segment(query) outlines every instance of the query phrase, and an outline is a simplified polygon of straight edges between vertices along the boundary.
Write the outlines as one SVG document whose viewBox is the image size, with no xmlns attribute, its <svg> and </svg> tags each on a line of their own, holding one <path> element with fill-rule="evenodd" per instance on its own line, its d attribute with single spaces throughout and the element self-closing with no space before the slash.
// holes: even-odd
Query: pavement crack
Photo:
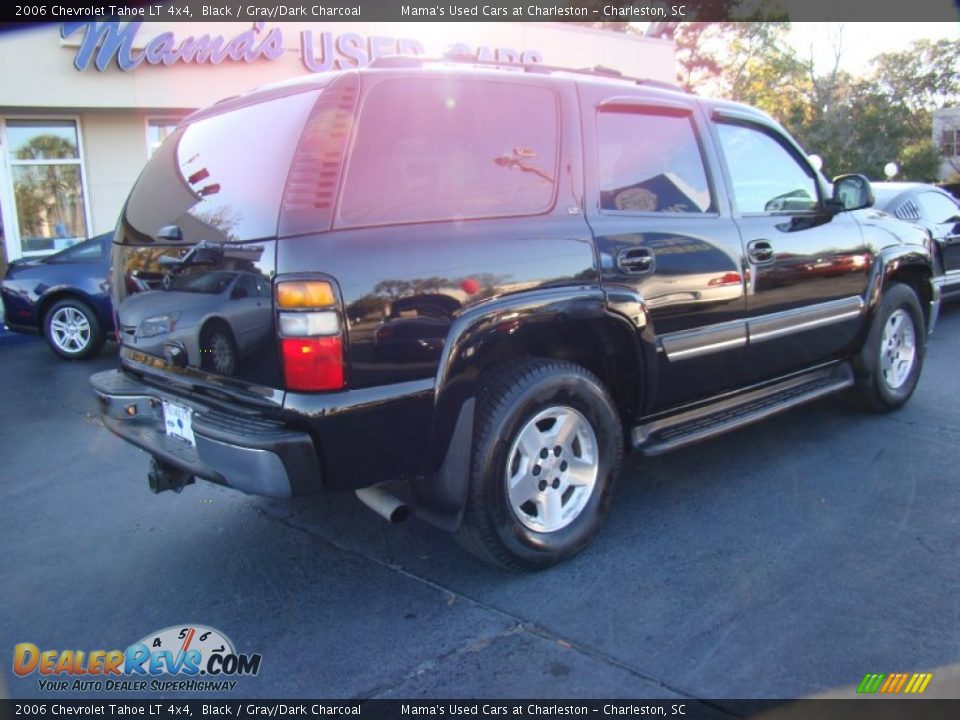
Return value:
<svg viewBox="0 0 960 720">
<path fill-rule="evenodd" d="M 475 638 L 461 647 L 455 648 L 432 659 L 419 664 L 415 668 L 396 679 L 379 685 L 358 695 L 355 699 L 363 701 L 373 699 L 384 694 L 425 673 L 436 669 L 447 661 L 484 650 L 494 643 L 502 639 L 522 632 L 523 628 L 517 624 L 492 635 Z"/>
<path fill-rule="evenodd" d="M 505 635 L 522 630 L 539 637 L 557 643 L 601 664 L 616 668 L 636 678 L 657 686 L 666 691 L 685 698 L 693 699 L 724 715 L 732 714 L 721 705 L 702 700 L 693 692 L 673 685 L 638 669 L 608 654 L 565 637 L 500 607 L 449 588 L 437 582 L 409 571 L 397 563 L 386 561 L 353 548 L 342 545 L 314 530 L 297 524 L 284 517 L 273 514 L 262 506 L 255 509 L 260 513 L 296 531 L 302 532 L 341 552 L 377 565 L 437 591 L 447 597 L 453 596 L 498 616 L 511 623 L 511 627 L 493 638 L 498 639 Z M 402 678 L 370 691 L 374 694 L 382 693 L 421 673 L 438 665 L 440 661 L 469 651 L 470 645 L 465 648 L 455 649 L 423 664 Z M 366 700 L 373 696 L 367 693 Z"/>
<path fill-rule="evenodd" d="M 888 418 L 894 422 L 914 427 L 950 433 L 960 434 L 960 429 L 947 426 L 909 420 L 904 419 L 902 418 L 893 417 Z"/>
<path fill-rule="evenodd" d="M 916 539 L 920 546 L 932 554 L 936 554 L 936 551 L 932 548 L 926 543 L 924 541 L 921 537 L 917 536 Z"/>
</svg>

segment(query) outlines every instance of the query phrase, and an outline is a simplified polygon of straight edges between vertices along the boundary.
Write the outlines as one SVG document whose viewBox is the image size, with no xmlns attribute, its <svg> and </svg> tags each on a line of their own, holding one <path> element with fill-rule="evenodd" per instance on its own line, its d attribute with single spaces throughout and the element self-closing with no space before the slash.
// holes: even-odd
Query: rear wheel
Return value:
<svg viewBox="0 0 960 720">
<path fill-rule="evenodd" d="M 916 388 L 922 368 L 925 346 L 925 323 L 918 298 L 910 287 L 901 283 L 894 283 L 884 292 L 874 318 L 866 343 L 854 363 L 860 377 L 856 391 L 861 403 L 871 410 L 881 412 L 897 409 L 906 403 Z"/>
<path fill-rule="evenodd" d="M 89 358 L 99 352 L 105 341 L 105 334 L 95 313 L 89 305 L 83 301 L 75 298 L 64 298 L 53 304 L 47 312 L 44 321 L 44 334 L 52 350 L 60 357 L 77 360 Z"/>
<path fill-rule="evenodd" d="M 468 503 L 457 538 L 465 548 L 483 560 L 510 569 L 535 569 L 547 567 L 575 555 L 587 546 L 601 528 L 609 506 L 622 455 L 623 438 L 620 420 L 609 396 L 599 380 L 583 368 L 568 362 L 532 359 L 510 365 L 490 375 L 481 390 L 476 417 Z"/>
</svg>

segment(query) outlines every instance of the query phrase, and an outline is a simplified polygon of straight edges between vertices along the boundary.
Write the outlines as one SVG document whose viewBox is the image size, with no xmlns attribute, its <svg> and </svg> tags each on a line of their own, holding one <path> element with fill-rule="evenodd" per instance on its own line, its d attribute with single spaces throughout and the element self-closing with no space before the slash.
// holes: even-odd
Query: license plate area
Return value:
<svg viewBox="0 0 960 720">
<path fill-rule="evenodd" d="M 169 436 L 186 442 L 195 448 L 196 444 L 192 428 L 192 418 L 193 412 L 191 408 L 164 400 L 163 408 L 165 432 Z"/>
</svg>

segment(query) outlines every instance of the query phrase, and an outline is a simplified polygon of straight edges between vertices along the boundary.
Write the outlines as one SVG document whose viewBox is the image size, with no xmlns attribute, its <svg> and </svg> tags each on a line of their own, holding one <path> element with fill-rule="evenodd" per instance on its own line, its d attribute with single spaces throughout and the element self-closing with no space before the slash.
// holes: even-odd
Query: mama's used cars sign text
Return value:
<svg viewBox="0 0 960 720">
<path fill-rule="evenodd" d="M 218 65 L 225 61 L 250 63 L 259 60 L 276 60 L 286 53 L 281 27 L 267 28 L 263 22 L 254 22 L 252 28 L 231 37 L 207 34 L 179 37 L 169 31 L 161 32 L 147 39 L 138 38 L 143 22 L 127 22 L 64 22 L 59 33 L 65 41 L 79 35 L 80 41 L 74 64 L 78 70 L 86 70 L 92 63 L 97 70 L 104 71 L 114 62 L 122 71 L 131 71 L 142 65 L 205 64 Z M 300 55 L 306 68 L 314 72 L 362 67 L 380 57 L 392 55 L 423 55 L 426 49 L 417 39 L 382 36 L 365 37 L 355 32 L 338 33 L 303 30 L 300 34 Z M 531 63 L 543 62 L 541 54 L 534 50 L 517 51 L 509 48 L 471 47 L 459 42 L 449 45 L 447 52 L 472 55 L 480 60 Z"/>
</svg>

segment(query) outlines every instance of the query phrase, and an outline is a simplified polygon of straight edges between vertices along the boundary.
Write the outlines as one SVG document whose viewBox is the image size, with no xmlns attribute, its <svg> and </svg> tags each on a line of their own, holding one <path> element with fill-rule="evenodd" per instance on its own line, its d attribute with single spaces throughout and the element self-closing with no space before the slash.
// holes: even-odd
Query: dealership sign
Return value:
<svg viewBox="0 0 960 720">
<path fill-rule="evenodd" d="M 231 37 L 207 34 L 178 38 L 172 31 L 160 32 L 144 42 L 137 37 L 144 23 L 138 21 L 129 23 L 109 22 L 68 22 L 61 25 L 61 38 L 66 39 L 78 33 L 83 33 L 73 65 L 79 70 L 86 70 L 92 62 L 97 70 L 104 71 L 114 62 L 122 71 L 131 71 L 145 63 L 149 65 L 202 64 L 218 65 L 225 61 L 250 63 L 259 60 L 276 60 L 286 53 L 281 29 L 277 26 L 267 29 L 264 22 L 254 22 L 252 28 Z M 381 36 L 364 37 L 356 33 L 314 32 L 310 30 L 300 32 L 301 59 L 308 70 L 315 72 L 362 67 L 379 57 L 391 55 L 423 55 L 426 49 L 416 39 Z M 448 52 L 471 55 L 481 60 L 531 63 L 542 62 L 541 54 L 533 50 L 518 52 L 509 48 L 471 47 L 462 43 L 454 43 L 447 48 Z"/>
</svg>

